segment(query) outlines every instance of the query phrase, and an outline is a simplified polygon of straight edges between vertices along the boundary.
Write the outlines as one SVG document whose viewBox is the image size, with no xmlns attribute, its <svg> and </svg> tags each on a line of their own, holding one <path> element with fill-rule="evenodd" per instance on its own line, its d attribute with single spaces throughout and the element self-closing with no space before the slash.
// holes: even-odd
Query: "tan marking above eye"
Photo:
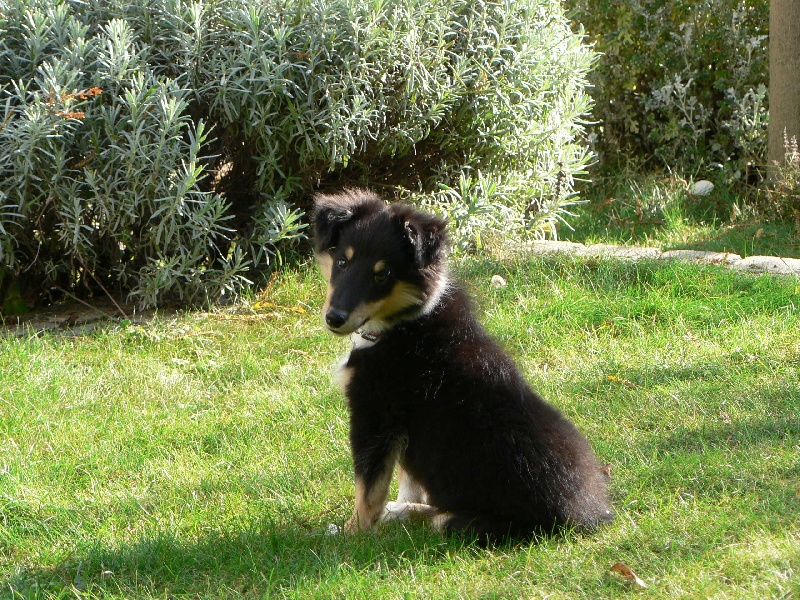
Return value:
<svg viewBox="0 0 800 600">
<path fill-rule="evenodd" d="M 376 263 L 375 264 L 373 270 L 374 273 L 379 273 L 385 269 L 386 265 L 385 261 L 381 260 Z"/>
<path fill-rule="evenodd" d="M 348 260 L 352 260 L 354 255 L 354 248 L 352 247 L 347 247 L 345 250 L 345 256 Z"/>
</svg>

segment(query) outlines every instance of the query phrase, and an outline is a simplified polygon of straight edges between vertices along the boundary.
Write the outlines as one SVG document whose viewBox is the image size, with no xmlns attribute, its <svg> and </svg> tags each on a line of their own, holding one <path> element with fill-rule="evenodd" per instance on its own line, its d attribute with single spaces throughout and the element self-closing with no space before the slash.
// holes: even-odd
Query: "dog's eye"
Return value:
<svg viewBox="0 0 800 600">
<path fill-rule="evenodd" d="M 342 258 L 337 261 L 337 265 L 339 269 L 344 270 L 346 269 L 348 265 L 348 261 L 346 259 Z"/>
<path fill-rule="evenodd" d="M 380 271 L 376 273 L 375 273 L 373 277 L 375 282 L 380 284 L 386 282 L 390 274 L 388 270 L 384 270 L 386 271 Z"/>
</svg>

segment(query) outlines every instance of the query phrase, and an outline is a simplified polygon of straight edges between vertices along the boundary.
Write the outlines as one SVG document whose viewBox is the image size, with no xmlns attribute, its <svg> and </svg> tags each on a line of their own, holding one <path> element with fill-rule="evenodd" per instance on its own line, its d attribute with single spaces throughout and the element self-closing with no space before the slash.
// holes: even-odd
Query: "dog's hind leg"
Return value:
<svg viewBox="0 0 800 600">
<path fill-rule="evenodd" d="M 397 503 L 415 503 L 428 504 L 427 493 L 420 483 L 415 480 L 403 467 L 401 463 L 398 466 L 398 492 Z"/>
<path fill-rule="evenodd" d="M 431 519 L 431 523 L 434 528 L 447 534 L 460 533 L 475 537 L 478 542 L 483 545 L 500 543 L 511 538 L 533 537 L 540 528 L 529 526 L 500 515 L 494 515 L 478 514 L 470 512 L 456 512 L 438 511 Z"/>
<path fill-rule="evenodd" d="M 532 528 L 525 528 L 505 517 L 483 515 L 467 512 L 448 512 L 428 504 L 400 501 L 387 503 L 380 518 L 380 522 L 405 521 L 427 521 L 433 529 L 448 534 L 461 533 L 474 538 L 483 545 L 500 543 L 504 540 L 528 535 L 532 536 L 536 531 Z"/>
</svg>

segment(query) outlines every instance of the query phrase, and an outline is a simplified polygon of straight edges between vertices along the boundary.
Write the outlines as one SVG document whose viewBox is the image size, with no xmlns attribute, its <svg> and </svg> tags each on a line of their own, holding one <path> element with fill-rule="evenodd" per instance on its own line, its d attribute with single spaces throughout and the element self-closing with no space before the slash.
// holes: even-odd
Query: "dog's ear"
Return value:
<svg viewBox="0 0 800 600">
<path fill-rule="evenodd" d="M 341 228 L 350 221 L 367 215 L 384 207 L 384 202 L 375 194 L 368 190 L 350 188 L 335 194 L 318 193 L 314 195 L 315 206 L 313 213 L 313 217 L 315 252 L 318 254 L 334 248 L 337 244 Z"/>
<path fill-rule="evenodd" d="M 447 222 L 439 217 L 418 211 L 410 207 L 401 205 L 392 205 L 396 218 L 402 221 L 405 233 L 412 245 L 415 261 L 419 267 L 427 267 L 443 258 L 447 250 L 448 238 L 446 230 Z"/>
<path fill-rule="evenodd" d="M 315 203 L 313 214 L 314 240 L 315 251 L 319 253 L 324 252 L 336 246 L 339 232 L 342 226 L 354 217 L 353 207 L 344 202 L 341 196 L 335 195 L 327 195 L 319 193 L 314 196 Z"/>
</svg>

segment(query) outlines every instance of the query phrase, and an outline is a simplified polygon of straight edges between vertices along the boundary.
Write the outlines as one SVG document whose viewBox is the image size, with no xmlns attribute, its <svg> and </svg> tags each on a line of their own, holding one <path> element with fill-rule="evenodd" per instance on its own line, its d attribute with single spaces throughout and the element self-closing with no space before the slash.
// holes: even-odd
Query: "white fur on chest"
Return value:
<svg viewBox="0 0 800 600">
<path fill-rule="evenodd" d="M 333 377 L 334 381 L 342 392 L 346 395 L 348 386 L 354 373 L 354 368 L 348 366 L 351 351 L 373 346 L 376 342 L 365 339 L 357 332 L 351 335 L 352 349 L 340 359 L 334 368 Z"/>
<path fill-rule="evenodd" d="M 348 386 L 353 375 L 354 369 L 347 366 L 348 360 L 349 362 L 350 352 L 343 357 L 339 361 L 334 368 L 333 377 L 334 381 L 341 391 L 346 395 Z"/>
</svg>

